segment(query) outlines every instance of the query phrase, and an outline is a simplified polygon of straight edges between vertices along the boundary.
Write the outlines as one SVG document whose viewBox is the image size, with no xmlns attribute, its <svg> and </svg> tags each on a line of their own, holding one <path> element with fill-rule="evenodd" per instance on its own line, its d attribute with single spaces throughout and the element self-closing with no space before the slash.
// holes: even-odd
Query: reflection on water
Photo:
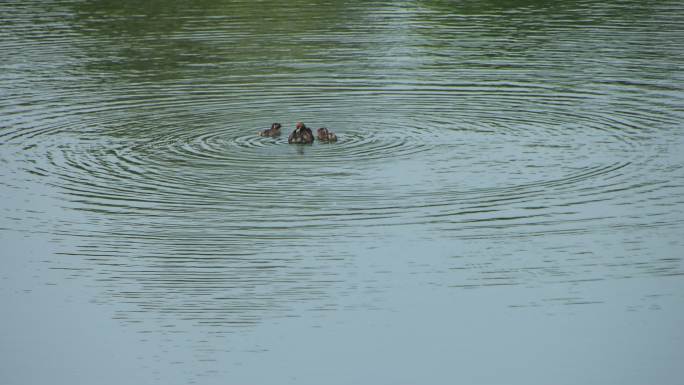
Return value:
<svg viewBox="0 0 684 385">
<path fill-rule="evenodd" d="M 181 334 L 202 331 L 190 350 L 215 363 L 219 351 L 234 351 L 208 342 L 205 336 L 255 332 L 292 318 L 302 319 L 292 338 L 309 338 L 305 324 L 326 330 L 332 324 L 350 324 L 383 312 L 406 314 L 420 297 L 424 313 L 445 321 L 466 308 L 477 322 L 480 307 L 534 312 L 540 324 L 550 315 L 593 311 L 621 319 L 624 311 L 659 310 L 662 302 L 682 305 L 672 282 L 681 288 L 684 175 L 682 168 L 682 72 L 684 45 L 684 12 L 679 2 L 642 2 L 432 1 L 391 3 L 345 2 L 74 1 L 2 3 L 0 86 L 1 235 L 8 243 L 3 301 L 9 304 L 31 282 L 61 286 L 64 279 L 89 290 L 86 298 L 131 330 L 151 335 L 170 328 Z M 337 144 L 287 145 L 287 135 L 299 119 L 313 128 L 327 126 L 339 135 Z M 255 134 L 277 120 L 286 131 L 281 138 L 262 138 Z M 215 375 L 216 368 L 190 363 L 187 376 Z M 618 288 L 629 293 L 617 311 L 611 303 Z M 277 351 L 279 343 L 272 341 L 244 350 Z M 388 339 L 402 339 L 404 331 L 386 328 Z M 341 334 L 356 339 L 370 332 L 366 329 Z M 446 295 L 450 306 L 426 307 Z M 449 336 L 450 325 L 438 323 L 435 330 Z M 436 384 L 452 377 L 437 370 Z M 164 373 L 165 357 L 152 366 Z M 229 343 L 250 346 L 237 336 Z M 379 353 L 389 354 L 392 345 L 382 346 Z"/>
</svg>

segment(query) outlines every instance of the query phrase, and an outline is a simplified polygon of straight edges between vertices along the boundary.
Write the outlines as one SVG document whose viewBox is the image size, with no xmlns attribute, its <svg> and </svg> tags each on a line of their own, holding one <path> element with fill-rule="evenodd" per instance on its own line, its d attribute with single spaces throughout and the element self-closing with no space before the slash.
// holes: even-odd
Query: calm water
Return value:
<svg viewBox="0 0 684 385">
<path fill-rule="evenodd" d="M 684 239 L 684 5 L 679 1 L 445 1 L 64 1 L 2 1 L 0 14 L 0 384 L 679 384 L 684 373 Z M 314 128 L 327 125 L 339 136 L 338 144 L 287 145 L 287 135 L 299 119 Z M 255 135 L 273 122 L 283 122 L 285 134 L 276 140 Z"/>
</svg>

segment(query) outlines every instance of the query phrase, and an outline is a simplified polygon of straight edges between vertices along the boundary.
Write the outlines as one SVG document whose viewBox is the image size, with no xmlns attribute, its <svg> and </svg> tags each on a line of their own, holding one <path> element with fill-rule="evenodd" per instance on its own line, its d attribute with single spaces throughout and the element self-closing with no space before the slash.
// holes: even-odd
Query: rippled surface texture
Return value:
<svg viewBox="0 0 684 385">
<path fill-rule="evenodd" d="M 682 379 L 684 309 L 683 254 L 684 214 L 684 5 L 678 1 L 408 1 L 404 2 L 320 1 L 3 1 L 0 5 L 0 308 L 0 382 L 4 384 L 456 384 L 677 384 Z M 333 144 L 287 145 L 287 136 L 297 120 L 338 133 Z M 273 122 L 283 122 L 284 136 L 269 139 L 255 135 Z"/>
</svg>

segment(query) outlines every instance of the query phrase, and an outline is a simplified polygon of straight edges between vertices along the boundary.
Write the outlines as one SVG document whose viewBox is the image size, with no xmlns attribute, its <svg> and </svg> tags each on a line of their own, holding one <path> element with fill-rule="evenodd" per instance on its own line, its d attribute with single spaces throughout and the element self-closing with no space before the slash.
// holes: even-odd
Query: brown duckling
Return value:
<svg viewBox="0 0 684 385">
<path fill-rule="evenodd" d="M 336 134 L 330 131 L 326 128 L 322 127 L 317 129 L 317 136 L 319 141 L 329 142 L 333 142 L 337 141 L 337 137 Z"/>
<path fill-rule="evenodd" d="M 268 137 L 276 137 L 280 135 L 281 133 L 280 129 L 282 124 L 278 123 L 273 123 L 270 129 L 268 129 L 258 132 L 259 136 Z"/>
<path fill-rule="evenodd" d="M 288 143 L 293 144 L 310 144 L 314 141 L 314 137 L 312 131 L 308 128 L 301 122 L 297 122 L 295 130 L 289 135 L 288 139 Z"/>
</svg>

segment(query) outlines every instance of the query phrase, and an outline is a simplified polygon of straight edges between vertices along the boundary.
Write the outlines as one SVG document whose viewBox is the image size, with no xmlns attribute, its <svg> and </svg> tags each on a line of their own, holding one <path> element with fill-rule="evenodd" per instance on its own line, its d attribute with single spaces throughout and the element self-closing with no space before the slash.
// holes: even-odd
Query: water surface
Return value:
<svg viewBox="0 0 684 385">
<path fill-rule="evenodd" d="M 0 297 L 4 320 L 0 340 L 0 381 L 4 384 L 56 383 L 427 384 L 676 384 L 681 377 L 684 310 L 683 250 L 684 216 L 684 75 L 684 6 L 675 0 L 647 4 L 635 1 L 408 1 L 404 2 L 7 1 L 0 4 L 0 200 Z M 339 135 L 337 144 L 287 145 L 287 134 L 299 119 L 314 129 L 325 125 Z M 255 135 L 273 122 L 283 122 L 285 135 L 275 139 Z"/>
</svg>

